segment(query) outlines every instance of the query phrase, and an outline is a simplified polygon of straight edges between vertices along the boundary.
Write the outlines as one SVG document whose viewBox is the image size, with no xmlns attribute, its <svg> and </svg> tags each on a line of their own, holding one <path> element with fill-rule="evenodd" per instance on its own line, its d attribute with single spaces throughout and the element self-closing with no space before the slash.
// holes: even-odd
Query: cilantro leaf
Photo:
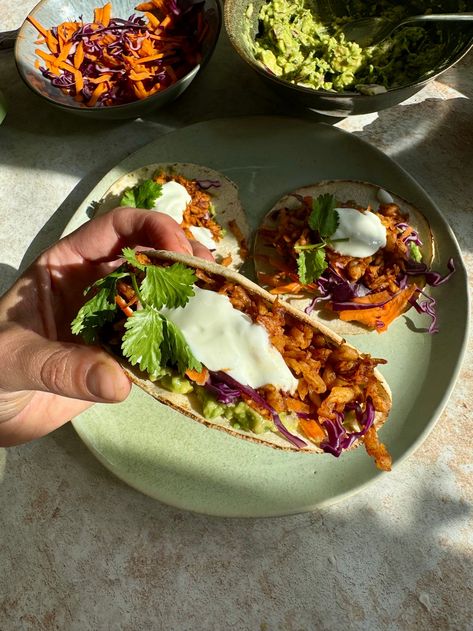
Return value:
<svg viewBox="0 0 473 631">
<path fill-rule="evenodd" d="M 199 372 L 203 369 L 201 363 L 197 360 L 193 354 L 180 329 L 168 318 L 164 318 L 164 342 L 162 348 L 163 358 L 167 353 L 166 364 L 176 365 L 179 373 L 182 374 L 189 368 Z"/>
<path fill-rule="evenodd" d="M 336 203 L 334 196 L 330 194 L 324 194 L 313 200 L 311 213 L 308 220 L 309 225 L 312 230 L 319 233 L 320 237 L 325 238 L 330 236 L 335 233 L 339 223 L 339 218 L 338 211 L 335 209 Z"/>
<path fill-rule="evenodd" d="M 76 317 L 71 324 L 71 329 L 73 334 L 77 335 L 81 334 L 84 340 L 88 343 L 93 343 L 96 339 L 97 330 L 104 324 L 113 319 L 117 308 L 114 298 L 115 295 L 116 277 L 107 280 L 107 277 L 101 280 L 102 287 L 97 294 L 81 307 Z"/>
<path fill-rule="evenodd" d="M 124 355 L 134 365 L 138 364 L 141 370 L 153 376 L 158 376 L 163 374 L 166 365 L 176 365 L 182 375 L 188 367 L 201 370 L 201 365 L 194 356 L 179 329 L 163 315 L 158 312 L 155 308 L 150 306 L 136 311 L 133 316 L 128 318 L 125 323 L 125 333 L 122 339 L 122 351 Z"/>
<path fill-rule="evenodd" d="M 139 208 L 150 209 L 154 207 L 156 199 L 160 197 L 162 193 L 162 185 L 157 183 L 151 179 L 144 180 L 144 182 L 126 190 L 120 201 L 120 206 L 127 206 Z"/>
<path fill-rule="evenodd" d="M 138 261 L 136 254 L 136 252 L 131 248 L 126 247 L 122 249 L 122 255 L 125 260 L 133 267 L 142 270 L 144 270 L 146 266 Z"/>
<path fill-rule="evenodd" d="M 298 275 L 301 283 L 308 284 L 319 278 L 328 265 L 325 259 L 325 251 L 324 247 L 315 247 L 317 248 L 303 250 L 299 252 L 297 260 L 298 270 Z"/>
<path fill-rule="evenodd" d="M 147 372 L 151 375 L 158 375 L 162 372 L 161 359 L 161 347 L 163 336 L 163 316 L 151 308 L 137 310 L 132 317 L 127 318 L 124 325 L 126 330 L 123 336 L 121 349 L 125 357 L 129 359 L 132 365 L 139 365 L 140 370 Z"/>
<path fill-rule="evenodd" d="M 180 263 L 176 263 L 168 267 L 160 267 L 152 265 L 146 267 L 146 275 L 140 287 L 140 294 L 143 301 L 159 310 L 164 306 L 171 308 L 185 305 L 188 301 L 190 297 L 194 295 L 193 285 L 196 279 L 195 273 L 191 269 Z"/>
</svg>

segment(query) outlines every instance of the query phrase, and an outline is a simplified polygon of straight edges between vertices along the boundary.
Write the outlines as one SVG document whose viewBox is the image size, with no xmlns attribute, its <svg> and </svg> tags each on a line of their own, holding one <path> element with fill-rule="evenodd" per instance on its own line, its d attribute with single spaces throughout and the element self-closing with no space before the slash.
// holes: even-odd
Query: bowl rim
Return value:
<svg viewBox="0 0 473 631">
<path fill-rule="evenodd" d="M 185 75 L 164 89 L 153 94 L 143 99 L 138 99 L 123 104 L 91 107 L 74 102 L 68 103 L 63 103 L 58 101 L 36 88 L 28 79 L 22 67 L 19 51 L 21 43 L 21 38 L 26 39 L 24 36 L 24 31 L 29 23 L 28 18 L 42 9 L 43 5 L 46 5 L 49 0 L 39 0 L 35 6 L 30 10 L 19 28 L 16 38 L 14 49 L 14 59 L 19 74 L 26 86 L 35 94 L 39 96 L 55 106 L 67 111 L 85 113 L 89 112 L 94 113 L 108 111 L 118 113 L 135 108 L 139 108 L 140 104 L 144 106 L 162 98 L 163 96 L 189 80 L 193 75 L 197 75 L 206 65 L 210 59 L 216 47 L 223 24 L 223 13 L 221 4 L 221 0 L 208 0 L 214 3 L 216 14 L 216 23 L 215 36 L 213 40 L 200 61 Z"/>
<path fill-rule="evenodd" d="M 347 98 L 368 99 L 373 99 L 374 96 L 381 96 L 387 94 L 395 94 L 398 92 L 416 88 L 421 88 L 460 61 L 469 51 L 473 49 L 473 27 L 472 34 L 467 40 L 465 45 L 460 51 L 452 62 L 437 72 L 425 78 L 388 89 L 384 92 L 379 93 L 375 95 L 369 95 L 354 91 L 347 91 L 339 92 L 322 89 L 315 89 L 300 85 L 281 78 L 268 72 L 253 58 L 246 54 L 246 53 L 240 45 L 239 40 L 234 36 L 232 26 L 232 13 L 235 3 L 231 0 L 226 0 L 224 7 L 224 25 L 225 31 L 233 47 L 241 59 L 257 72 L 264 78 L 269 80 L 282 87 L 289 87 L 306 96 L 315 95 L 322 97 L 330 97 L 331 99 L 342 100 Z"/>
</svg>

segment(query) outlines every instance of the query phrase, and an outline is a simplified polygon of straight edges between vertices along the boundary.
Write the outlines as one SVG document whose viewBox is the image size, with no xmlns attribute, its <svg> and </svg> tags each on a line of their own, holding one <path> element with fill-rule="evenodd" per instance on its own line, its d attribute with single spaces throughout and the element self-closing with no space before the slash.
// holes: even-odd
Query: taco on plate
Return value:
<svg viewBox="0 0 473 631">
<path fill-rule="evenodd" d="M 450 273 L 444 278 L 430 269 L 434 254 L 434 243 L 428 221 L 415 206 L 396 195 L 366 182 L 339 180 L 325 181 L 298 189 L 280 199 L 265 217 L 255 239 L 255 263 L 259 282 L 273 294 L 279 295 L 315 318 L 329 323 L 331 328 L 343 335 L 371 330 L 384 333 L 394 320 L 412 306 L 431 317 L 429 332 L 436 332 L 435 300 L 421 291 L 426 284 L 437 285 L 446 280 L 454 270 L 453 261 L 449 261 Z"/>
<path fill-rule="evenodd" d="M 375 366 L 386 362 L 358 351 L 336 334 L 298 310 L 283 302 L 243 276 L 220 265 L 190 256 L 163 251 L 141 252 L 124 249 L 124 263 L 114 272 L 96 282 L 91 289 L 93 296 L 80 310 L 72 325 L 73 333 L 82 335 L 87 342 L 98 342 L 115 355 L 132 381 L 156 398 L 187 416 L 208 426 L 278 449 L 338 455 L 362 442 L 380 469 L 390 470 L 391 457 L 378 438 L 378 430 L 387 418 L 391 407 L 391 391 Z"/>
<path fill-rule="evenodd" d="M 122 176 L 107 190 L 96 210 L 96 214 L 101 214 L 121 205 L 155 210 L 169 215 L 179 223 L 189 239 L 197 240 L 213 252 L 215 258 L 219 263 L 234 269 L 239 269 L 247 256 L 248 252 L 247 242 L 249 231 L 244 210 L 240 201 L 236 184 L 219 172 L 204 166 L 188 163 L 162 163 L 143 166 Z"/>
</svg>

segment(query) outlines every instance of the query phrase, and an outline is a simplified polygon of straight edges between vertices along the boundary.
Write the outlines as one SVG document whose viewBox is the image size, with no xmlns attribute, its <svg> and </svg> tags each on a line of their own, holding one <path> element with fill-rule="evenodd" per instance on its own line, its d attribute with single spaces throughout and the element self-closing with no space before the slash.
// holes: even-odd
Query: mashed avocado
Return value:
<svg viewBox="0 0 473 631">
<path fill-rule="evenodd" d="M 405 85 L 419 79 L 437 65 L 444 55 L 447 37 L 445 31 L 433 24 L 426 27 L 405 27 L 396 30 L 391 37 L 374 46 L 362 48 L 357 44 L 346 40 L 339 27 L 346 21 L 369 16 L 385 16 L 392 19 L 442 9 L 442 3 L 412 0 L 401 5 L 391 0 L 384 0 L 370 3 L 353 0 L 347 2 L 347 16 L 332 24 L 323 24 L 317 16 L 317 0 L 268 0 L 261 8 L 258 18 L 258 32 L 253 44 L 253 51 L 256 59 L 276 76 L 305 87 L 339 92 L 357 90 L 364 94 Z M 252 7 L 247 14 L 251 18 Z"/>
<path fill-rule="evenodd" d="M 175 393 L 183 394 L 187 394 L 193 391 L 193 386 L 189 380 L 185 377 L 181 377 L 177 375 L 166 374 L 159 379 L 159 385 L 168 390 Z"/>
<path fill-rule="evenodd" d="M 276 431 L 274 423 L 261 415 L 243 401 L 239 400 L 238 402 L 231 404 L 223 404 L 218 402 L 214 396 L 203 387 L 192 384 L 187 378 L 171 374 L 169 370 L 168 373 L 158 379 L 159 385 L 172 392 L 183 394 L 187 394 L 194 391 L 202 407 L 201 413 L 207 420 L 213 420 L 219 417 L 225 417 L 235 429 L 240 429 L 244 431 L 260 434 L 270 431 Z M 286 427 L 291 431 L 297 431 L 297 419 L 292 418 L 291 415 L 280 414 L 281 419 Z"/>
<path fill-rule="evenodd" d="M 262 416 L 242 401 L 232 404 L 221 404 L 204 388 L 199 387 L 197 391 L 197 395 L 202 405 L 202 413 L 205 418 L 212 420 L 220 416 L 225 417 L 235 429 L 240 429 L 258 434 L 275 430 L 273 423 Z"/>
</svg>

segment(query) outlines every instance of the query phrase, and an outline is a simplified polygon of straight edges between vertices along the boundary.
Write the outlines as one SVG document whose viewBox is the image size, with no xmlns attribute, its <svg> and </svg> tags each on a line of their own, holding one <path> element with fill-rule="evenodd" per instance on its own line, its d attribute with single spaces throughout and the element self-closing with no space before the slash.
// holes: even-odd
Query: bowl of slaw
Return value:
<svg viewBox="0 0 473 631">
<path fill-rule="evenodd" d="M 68 112 L 86 117 L 104 119 L 121 119 L 134 118 L 161 107 L 179 97 L 189 86 L 211 57 L 219 35 L 222 21 L 219 0 L 112 0 L 100 4 L 100 0 L 41 0 L 31 11 L 20 28 L 15 47 L 15 60 L 20 75 L 28 87 L 50 104 Z"/>
</svg>

